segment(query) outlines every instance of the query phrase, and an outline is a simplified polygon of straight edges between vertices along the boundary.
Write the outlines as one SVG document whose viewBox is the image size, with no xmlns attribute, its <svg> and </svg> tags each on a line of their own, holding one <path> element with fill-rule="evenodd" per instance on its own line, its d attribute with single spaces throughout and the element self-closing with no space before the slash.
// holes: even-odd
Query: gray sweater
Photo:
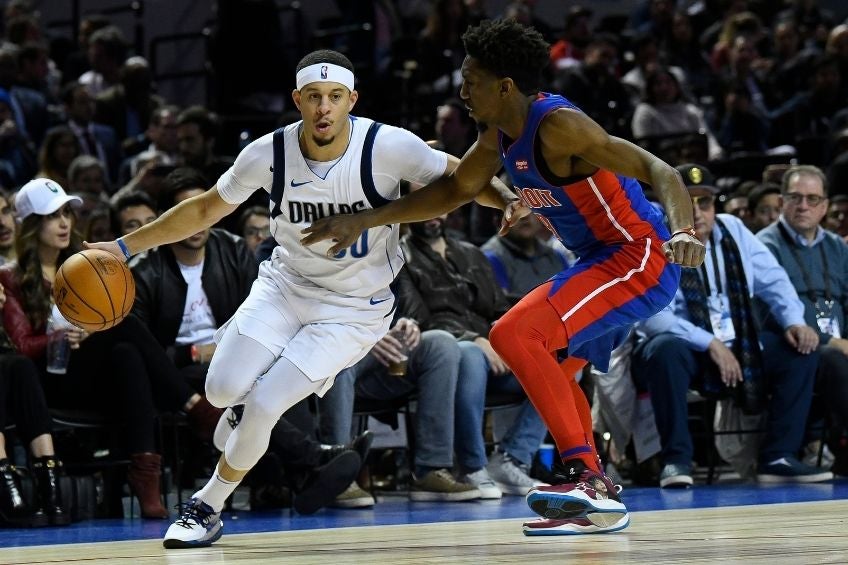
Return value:
<svg viewBox="0 0 848 565">
<path fill-rule="evenodd" d="M 803 246 L 796 242 L 789 243 L 781 234 L 777 221 L 756 234 L 774 255 L 787 272 L 805 307 L 805 322 L 819 332 L 821 343 L 826 345 L 832 337 L 820 331 L 816 318 L 816 309 L 825 310 L 825 273 L 820 246 L 826 256 L 830 289 L 834 302 L 832 314 L 838 322 L 842 337 L 846 337 L 845 314 L 848 303 L 848 245 L 835 233 L 825 230 L 823 239 L 811 247 Z M 810 299 L 808 286 L 803 273 L 802 268 L 792 251 L 790 245 L 794 247 L 807 274 L 807 278 L 816 296 L 816 305 Z M 795 235 L 789 232 L 790 238 Z"/>
</svg>

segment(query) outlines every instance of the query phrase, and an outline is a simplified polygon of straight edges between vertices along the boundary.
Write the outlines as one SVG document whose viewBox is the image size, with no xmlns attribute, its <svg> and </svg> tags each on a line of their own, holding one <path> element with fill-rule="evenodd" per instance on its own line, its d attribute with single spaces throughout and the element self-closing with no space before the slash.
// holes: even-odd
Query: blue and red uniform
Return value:
<svg viewBox="0 0 848 565">
<path fill-rule="evenodd" d="M 553 174 L 541 153 L 541 145 L 537 140 L 539 125 L 548 114 L 559 108 L 579 109 L 562 96 L 541 93 L 531 105 L 524 129 L 518 139 L 513 140 L 498 132 L 502 160 L 524 204 L 531 208 L 547 228 L 579 257 L 576 263 L 530 293 L 494 327 L 491 343 L 513 370 L 554 435 L 564 457 L 587 452 L 582 447 L 570 445 L 579 440 L 574 430 L 554 429 L 575 426 L 575 419 L 566 414 L 563 421 L 556 422 L 547 400 L 538 397 L 546 390 L 562 401 L 562 371 L 568 375 L 588 361 L 601 371 L 607 371 L 611 351 L 621 343 L 634 323 L 651 316 L 669 304 L 678 288 L 680 269 L 666 260 L 661 245 L 671 237 L 659 212 L 645 197 L 637 180 L 600 169 L 588 177 L 560 178 Z M 553 370 L 550 362 L 557 351 L 565 348 L 572 363 L 565 363 L 558 372 L 559 386 L 540 386 L 535 393 L 531 390 Z M 585 397 L 575 398 L 584 429 L 579 443 L 591 445 L 591 422 L 589 414 L 582 414 Z"/>
</svg>

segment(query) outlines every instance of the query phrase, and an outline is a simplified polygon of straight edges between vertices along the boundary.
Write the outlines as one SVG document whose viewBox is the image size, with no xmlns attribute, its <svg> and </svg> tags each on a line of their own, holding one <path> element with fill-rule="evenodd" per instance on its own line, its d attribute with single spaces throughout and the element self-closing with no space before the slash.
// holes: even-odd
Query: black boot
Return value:
<svg viewBox="0 0 848 565">
<path fill-rule="evenodd" d="M 0 462 L 0 522 L 13 527 L 23 527 L 42 526 L 48 524 L 43 513 L 35 518 L 31 506 L 24 500 L 20 478 L 15 468 L 5 457 Z"/>
<path fill-rule="evenodd" d="M 70 509 L 63 508 L 60 477 L 63 473 L 62 463 L 53 456 L 47 456 L 32 459 L 32 470 L 35 478 L 37 490 L 37 499 L 41 508 L 46 515 L 51 525 L 68 525 L 71 521 Z"/>
</svg>

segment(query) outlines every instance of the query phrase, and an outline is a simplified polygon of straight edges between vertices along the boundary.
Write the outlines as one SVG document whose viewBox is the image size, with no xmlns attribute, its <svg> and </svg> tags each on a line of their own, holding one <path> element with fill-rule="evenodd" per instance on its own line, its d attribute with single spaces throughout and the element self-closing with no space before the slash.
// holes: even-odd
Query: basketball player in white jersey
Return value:
<svg viewBox="0 0 848 565">
<path fill-rule="evenodd" d="M 178 520 L 168 528 L 163 544 L 167 548 L 208 546 L 221 536 L 223 524 L 220 516 L 225 500 L 267 449 L 273 425 L 287 409 L 310 394 L 324 394 L 340 371 L 358 362 L 388 331 L 396 301 L 390 286 L 404 261 L 398 246 L 398 225 L 379 226 L 364 231 L 352 246 L 328 258 L 329 242 L 307 247 L 300 244 L 302 230 L 320 217 L 378 207 L 398 197 L 400 179 L 425 184 L 452 171 L 459 161 L 433 149 L 409 131 L 349 115 L 357 100 L 352 63 L 340 53 L 321 49 L 306 56 L 298 63 L 294 99 L 303 120 L 261 137 L 243 149 L 232 166 L 209 191 L 181 203 L 155 221 L 116 241 L 89 245 L 128 259 L 133 254 L 183 239 L 218 222 L 259 188 L 270 192 L 271 230 L 278 244 L 270 259 L 264 262 L 249 295 L 233 317 L 216 333 L 217 348 L 206 377 L 207 400 L 221 408 L 244 403 L 242 420 L 229 438 L 212 478 L 186 503 Z M 516 197 L 503 185 L 494 183 L 478 202 L 501 208 Z"/>
</svg>

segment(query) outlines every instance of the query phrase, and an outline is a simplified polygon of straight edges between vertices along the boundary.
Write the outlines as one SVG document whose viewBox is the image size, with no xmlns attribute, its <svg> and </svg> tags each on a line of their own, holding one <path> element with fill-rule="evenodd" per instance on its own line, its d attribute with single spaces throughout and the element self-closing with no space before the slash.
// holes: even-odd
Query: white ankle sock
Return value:
<svg viewBox="0 0 848 565">
<path fill-rule="evenodd" d="M 228 481 L 221 477 L 216 466 L 215 472 L 206 485 L 194 494 L 194 497 L 198 498 L 213 508 L 216 512 L 220 512 L 223 508 L 225 501 L 233 492 L 240 483 L 240 481 L 234 482 Z"/>
</svg>

